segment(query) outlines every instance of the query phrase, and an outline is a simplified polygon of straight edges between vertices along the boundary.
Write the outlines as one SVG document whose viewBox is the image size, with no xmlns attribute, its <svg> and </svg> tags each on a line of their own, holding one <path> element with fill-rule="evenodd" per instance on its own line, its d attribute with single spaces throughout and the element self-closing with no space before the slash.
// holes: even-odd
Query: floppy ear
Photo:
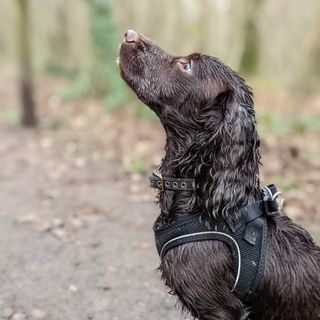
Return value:
<svg viewBox="0 0 320 320">
<path fill-rule="evenodd" d="M 231 89 L 227 87 L 223 87 L 223 90 L 216 96 L 214 104 L 221 107 L 226 107 L 231 98 L 233 93 Z"/>
<path fill-rule="evenodd" d="M 230 210 L 245 205 L 250 199 L 253 201 L 257 191 L 258 185 L 258 167 L 260 158 L 258 149 L 259 143 L 256 128 L 252 97 L 250 91 L 238 93 L 234 90 L 227 90 L 220 93 L 216 96 L 210 110 L 206 110 L 207 116 L 205 130 L 205 142 L 206 146 L 201 154 L 202 162 L 195 172 L 200 194 L 199 198 L 204 206 L 204 210 L 209 214 L 216 216 L 218 212 L 227 215 Z"/>
</svg>

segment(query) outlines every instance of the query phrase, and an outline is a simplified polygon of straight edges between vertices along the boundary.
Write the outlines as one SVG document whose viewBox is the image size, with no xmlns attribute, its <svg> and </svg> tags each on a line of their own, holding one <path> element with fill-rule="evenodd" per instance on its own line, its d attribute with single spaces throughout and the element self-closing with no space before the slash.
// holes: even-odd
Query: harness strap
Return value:
<svg viewBox="0 0 320 320">
<path fill-rule="evenodd" d="M 262 190 L 262 200 L 258 200 L 253 204 L 243 207 L 233 216 L 238 217 L 232 222 L 226 220 L 226 225 L 217 225 L 214 230 L 210 229 L 201 222 L 201 218 L 199 214 L 190 215 L 186 214 L 177 216 L 176 220 L 170 224 L 165 226 L 161 226 L 160 221 L 161 217 L 158 217 L 154 225 L 155 239 L 158 252 L 161 259 L 163 259 L 168 251 L 173 248 L 190 242 L 210 240 L 217 240 L 225 242 L 229 247 L 232 253 L 234 260 L 234 269 L 235 281 L 232 291 L 244 302 L 248 302 L 252 297 L 260 284 L 263 274 L 267 249 L 267 215 L 275 213 L 278 209 L 276 202 L 276 198 L 279 193 L 275 186 L 271 185 Z"/>
</svg>

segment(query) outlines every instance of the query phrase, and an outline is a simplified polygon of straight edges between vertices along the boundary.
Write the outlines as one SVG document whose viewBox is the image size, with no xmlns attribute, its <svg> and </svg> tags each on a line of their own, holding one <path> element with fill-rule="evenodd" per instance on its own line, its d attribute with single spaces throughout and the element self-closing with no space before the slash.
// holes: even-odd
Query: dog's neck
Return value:
<svg viewBox="0 0 320 320">
<path fill-rule="evenodd" d="M 189 133 L 185 132 L 185 139 L 180 140 L 175 138 L 176 133 L 166 129 L 167 136 L 166 153 L 160 168 L 161 172 L 164 177 L 188 178 L 195 178 L 197 191 L 175 191 L 165 190 L 159 192 L 159 202 L 161 210 L 165 216 L 171 217 L 180 213 L 200 213 L 208 219 L 215 219 L 226 218 L 230 213 L 249 203 L 254 202 L 259 192 L 259 180 L 258 176 L 259 154 L 258 146 L 255 145 L 247 147 L 242 158 L 234 159 L 227 152 L 232 152 L 232 150 L 224 149 L 222 141 L 214 147 L 208 143 L 207 150 L 202 146 L 197 145 L 197 139 Z"/>
</svg>

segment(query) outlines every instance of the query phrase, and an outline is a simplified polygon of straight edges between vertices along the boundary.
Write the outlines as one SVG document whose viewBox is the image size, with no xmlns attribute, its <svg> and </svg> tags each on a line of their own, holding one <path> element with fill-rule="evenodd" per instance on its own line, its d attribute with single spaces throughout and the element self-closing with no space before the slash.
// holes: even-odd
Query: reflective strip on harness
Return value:
<svg viewBox="0 0 320 320">
<path fill-rule="evenodd" d="M 161 260 L 163 257 L 163 252 L 167 252 L 166 247 L 176 241 L 182 239 L 189 237 L 194 238 L 193 241 L 200 241 L 195 239 L 195 237 L 199 236 L 208 235 L 218 235 L 227 237 L 227 238 L 233 242 L 237 250 L 237 259 L 238 261 L 237 266 L 238 264 L 237 269 L 235 283 L 233 287 L 232 291 L 234 291 L 238 283 L 239 277 L 240 277 L 241 263 L 241 254 L 240 249 L 236 241 L 231 236 L 227 234 L 222 232 L 212 231 L 205 231 L 207 232 L 202 232 L 189 234 L 180 236 L 170 240 L 163 246 L 161 251 L 160 254 Z M 207 239 L 203 239 L 201 240 L 205 240 Z"/>
<path fill-rule="evenodd" d="M 199 214 L 181 214 L 176 216 L 175 221 L 164 226 L 161 222 L 161 214 L 157 219 L 154 224 L 155 241 L 160 258 L 163 259 L 168 251 L 173 248 L 191 242 L 213 240 L 217 240 L 225 242 L 231 250 L 234 261 L 234 267 L 235 283 L 232 290 L 241 300 L 245 302 L 249 301 L 254 294 L 260 283 L 263 275 L 264 268 L 267 251 L 267 215 L 276 213 L 278 209 L 276 198 L 279 193 L 274 185 L 270 185 L 261 190 L 262 199 L 257 200 L 256 202 L 240 209 L 232 218 L 238 217 L 234 221 L 226 220 L 225 223 L 215 225 L 214 230 L 210 229 L 202 223 L 201 218 Z"/>
</svg>

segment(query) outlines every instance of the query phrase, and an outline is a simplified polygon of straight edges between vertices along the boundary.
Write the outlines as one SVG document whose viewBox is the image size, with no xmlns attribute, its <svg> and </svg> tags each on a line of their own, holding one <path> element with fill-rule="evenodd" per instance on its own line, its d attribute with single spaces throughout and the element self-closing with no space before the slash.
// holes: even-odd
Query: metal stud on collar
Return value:
<svg viewBox="0 0 320 320">
<path fill-rule="evenodd" d="M 189 178 L 162 177 L 163 176 L 159 169 L 154 169 L 153 174 L 150 178 L 151 187 L 156 188 L 162 191 L 166 190 L 183 191 L 188 190 L 193 191 L 191 190 L 196 190 L 195 183 L 195 179 Z"/>
</svg>

